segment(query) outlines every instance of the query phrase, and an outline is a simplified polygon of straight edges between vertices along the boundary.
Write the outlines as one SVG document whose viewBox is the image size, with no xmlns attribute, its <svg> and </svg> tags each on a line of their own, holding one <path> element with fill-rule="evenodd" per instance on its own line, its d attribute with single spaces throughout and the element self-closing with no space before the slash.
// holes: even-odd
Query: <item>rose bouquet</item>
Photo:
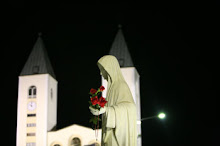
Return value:
<svg viewBox="0 0 220 146">
<path fill-rule="evenodd" d="M 98 111 L 99 112 L 103 107 L 104 109 L 105 105 L 107 102 L 103 96 L 102 98 L 101 91 L 102 93 L 105 89 L 104 86 L 100 86 L 102 87 L 98 88 L 98 90 L 91 88 L 90 92 L 89 93 L 90 97 L 90 101 L 89 102 L 90 108 L 92 108 Z M 89 122 L 93 123 L 95 126 L 95 130 L 96 128 L 96 124 L 97 126 L 97 130 L 99 125 L 98 125 L 101 120 L 99 117 L 99 113 L 97 113 L 97 115 L 92 116 L 92 117 Z"/>
<path fill-rule="evenodd" d="M 103 111 L 105 107 L 105 104 L 108 102 L 105 100 L 106 99 L 102 97 L 101 92 L 105 90 L 104 86 L 101 86 L 98 90 L 91 88 L 90 93 L 89 91 L 90 99 L 89 103 L 90 107 L 89 105 L 90 110 L 94 111 L 96 112 L 92 112 L 93 115 L 89 122 L 93 123 L 95 131 L 96 141 L 98 137 L 98 130 L 96 129 L 99 129 L 99 121 L 101 121 L 101 118 L 99 118 L 99 115 L 104 112 Z"/>
</svg>

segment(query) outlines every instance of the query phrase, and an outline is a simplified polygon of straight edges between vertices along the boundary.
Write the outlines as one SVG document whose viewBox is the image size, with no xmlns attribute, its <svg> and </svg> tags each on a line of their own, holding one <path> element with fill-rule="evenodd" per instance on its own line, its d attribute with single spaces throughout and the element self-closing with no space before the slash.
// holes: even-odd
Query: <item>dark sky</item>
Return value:
<svg viewBox="0 0 220 146">
<path fill-rule="evenodd" d="M 217 89 L 217 49 L 219 49 L 219 9 L 219 3 L 215 2 L 211 4 L 191 2 L 178 2 L 168 1 L 164 2 L 156 1 L 158 2 L 136 3 L 117 3 L 112 6 L 102 3 L 97 2 L 92 4 L 76 5 L 72 7 L 67 4 L 62 3 L 52 10 L 40 10 L 38 5 L 34 5 L 27 6 L 28 9 L 19 10 L 14 8 L 26 8 L 24 3 L 16 3 L 10 4 L 11 8 L 5 11 L 1 14 L 2 32 L 3 39 L 1 44 L 3 49 L 2 62 L 3 66 L 2 70 L 4 83 L 3 92 L 5 97 L 3 103 L 10 106 L 9 112 L 5 112 L 1 110 L 1 116 L 10 128 L 8 135 L 12 136 L 11 145 L 15 145 L 16 133 L 18 82 L 18 77 L 27 59 L 38 36 L 38 32 L 42 32 L 42 36 L 51 62 L 58 81 L 58 121 L 57 125 L 58 129 L 74 124 L 79 124 L 85 126 L 90 127 L 89 121 L 90 115 L 88 108 L 88 102 L 89 98 L 88 91 L 92 88 L 96 88 L 100 86 L 100 77 L 98 68 L 96 65 L 97 60 L 108 52 L 118 29 L 118 24 L 122 24 L 122 29 L 134 63 L 136 68 L 140 75 L 141 83 L 141 98 L 142 118 L 155 115 L 162 110 L 167 114 L 167 118 L 162 121 L 157 119 L 147 120 L 142 123 L 142 129 L 143 145 L 153 146 L 158 145 L 176 145 L 202 144 L 213 145 L 218 142 L 220 126 L 217 123 L 217 103 L 216 99 Z"/>
</svg>

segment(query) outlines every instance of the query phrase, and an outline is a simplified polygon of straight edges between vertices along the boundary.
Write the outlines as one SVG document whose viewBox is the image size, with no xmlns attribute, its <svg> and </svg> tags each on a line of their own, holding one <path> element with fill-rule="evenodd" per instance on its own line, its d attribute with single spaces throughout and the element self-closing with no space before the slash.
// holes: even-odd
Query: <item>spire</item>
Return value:
<svg viewBox="0 0 220 146">
<path fill-rule="evenodd" d="M 24 66 L 22 72 L 21 70 L 20 76 L 26 75 L 43 74 L 49 74 L 53 77 L 56 78 L 56 76 L 55 75 L 49 59 L 44 45 L 43 41 L 41 37 L 42 33 L 39 33 L 38 36 L 38 38 L 33 48 L 31 53 L 30 54 L 28 59 Z"/>
<path fill-rule="evenodd" d="M 134 66 L 133 64 L 133 60 L 132 62 L 131 56 L 128 49 L 124 36 L 121 29 L 122 27 L 119 23 L 118 27 L 119 29 L 114 40 L 110 50 L 109 54 L 115 56 L 118 60 L 121 68 L 122 67 L 132 67 Z"/>
</svg>

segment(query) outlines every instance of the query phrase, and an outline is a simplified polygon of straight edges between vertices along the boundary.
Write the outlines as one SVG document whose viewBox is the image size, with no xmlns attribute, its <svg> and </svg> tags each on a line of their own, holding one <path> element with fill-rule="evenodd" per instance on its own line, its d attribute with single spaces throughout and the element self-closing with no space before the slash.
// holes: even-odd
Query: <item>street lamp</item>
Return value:
<svg viewBox="0 0 220 146">
<path fill-rule="evenodd" d="M 142 121 L 150 119 L 157 118 L 164 119 L 166 117 L 165 113 L 161 112 L 163 113 L 160 113 L 157 115 L 149 117 L 143 118 L 140 120 Z"/>
<path fill-rule="evenodd" d="M 158 118 L 163 119 L 164 119 L 166 115 L 164 114 L 166 113 L 159 113 L 158 116 Z"/>
<path fill-rule="evenodd" d="M 166 114 L 162 112 L 157 115 L 149 117 L 143 118 L 142 119 L 137 121 L 137 124 L 140 125 L 142 121 L 155 118 L 164 119 L 166 116 Z M 138 137 L 141 137 L 141 134 L 139 134 Z"/>
</svg>

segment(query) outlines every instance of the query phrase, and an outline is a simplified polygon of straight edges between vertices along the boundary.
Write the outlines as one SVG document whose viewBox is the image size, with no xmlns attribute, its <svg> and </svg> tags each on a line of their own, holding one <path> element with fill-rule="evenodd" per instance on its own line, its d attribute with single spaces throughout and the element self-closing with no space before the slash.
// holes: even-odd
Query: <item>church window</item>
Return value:
<svg viewBox="0 0 220 146">
<path fill-rule="evenodd" d="M 54 143 L 49 146 L 61 146 L 63 145 L 59 142 L 52 142 Z"/>
<path fill-rule="evenodd" d="M 37 91 L 36 86 L 31 86 L 29 89 L 28 94 L 29 98 L 36 98 Z"/>
<path fill-rule="evenodd" d="M 81 146 L 81 140 L 79 138 L 75 137 L 71 140 L 71 146 Z"/>
<path fill-rule="evenodd" d="M 32 70 L 33 74 L 38 74 L 39 72 L 39 66 L 33 66 Z"/>
<path fill-rule="evenodd" d="M 36 143 L 32 142 L 28 142 L 30 143 L 26 143 L 26 146 L 36 146 Z"/>
<path fill-rule="evenodd" d="M 53 89 L 51 87 L 50 94 L 51 99 L 53 99 Z"/>
<path fill-rule="evenodd" d="M 36 114 L 27 114 L 27 117 L 36 117 Z"/>
<path fill-rule="evenodd" d="M 35 133 L 27 133 L 27 136 L 35 136 Z"/>
<path fill-rule="evenodd" d="M 36 127 L 36 123 L 29 123 L 28 122 L 27 127 Z"/>
</svg>

